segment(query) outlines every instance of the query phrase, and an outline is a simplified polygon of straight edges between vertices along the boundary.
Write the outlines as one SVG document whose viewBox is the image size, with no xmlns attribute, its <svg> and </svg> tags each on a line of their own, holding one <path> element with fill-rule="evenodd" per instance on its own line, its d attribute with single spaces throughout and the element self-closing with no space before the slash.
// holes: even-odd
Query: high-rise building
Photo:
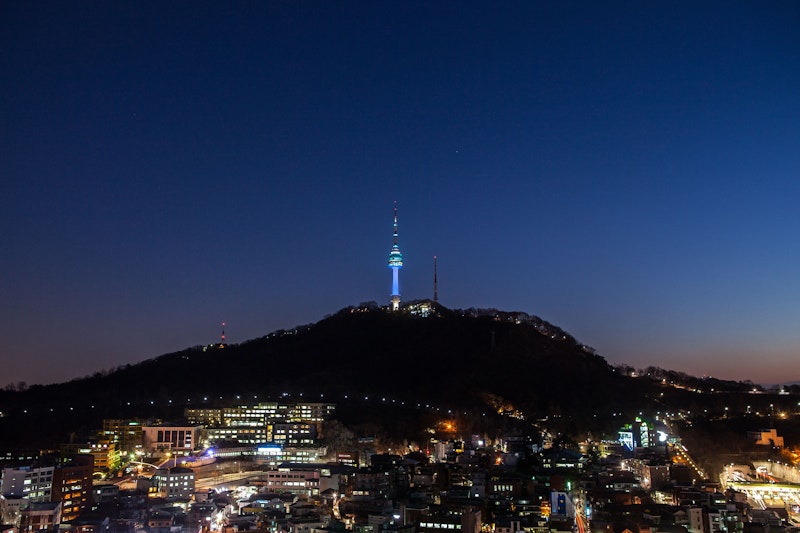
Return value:
<svg viewBox="0 0 800 533">
<path fill-rule="evenodd" d="M 399 248 L 398 241 L 397 208 L 395 204 L 394 211 L 394 220 L 393 245 L 389 257 L 388 264 L 392 271 L 392 283 L 391 304 L 392 310 L 398 310 L 400 305 L 399 278 L 399 270 L 403 265 L 403 258 Z"/>
<path fill-rule="evenodd" d="M 0 472 L 0 494 L 19 496 L 32 503 L 60 502 L 59 512 L 63 521 L 74 520 L 79 514 L 90 506 L 90 496 L 94 459 L 92 455 L 84 454 L 78 454 L 56 460 L 49 456 L 42 464 L 36 463 L 4 468 Z"/>
<path fill-rule="evenodd" d="M 101 438 L 110 443 L 114 443 L 116 451 L 131 452 L 141 448 L 143 435 L 142 427 L 149 422 L 142 419 L 103 419 L 102 426 Z M 158 423 L 152 421 L 149 423 Z"/>
<path fill-rule="evenodd" d="M 92 478 L 94 462 L 94 457 L 89 454 L 77 454 L 61 460 L 59 465 L 54 469 L 52 487 L 53 495 L 50 501 L 58 501 L 62 502 L 61 517 L 63 521 L 75 520 L 80 514 L 91 506 L 91 500 Z"/>
</svg>

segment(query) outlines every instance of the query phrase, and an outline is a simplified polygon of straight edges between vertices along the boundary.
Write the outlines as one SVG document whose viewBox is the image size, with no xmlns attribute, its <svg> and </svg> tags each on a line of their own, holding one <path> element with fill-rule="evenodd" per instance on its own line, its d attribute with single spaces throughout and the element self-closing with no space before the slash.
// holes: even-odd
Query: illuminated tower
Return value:
<svg viewBox="0 0 800 533">
<path fill-rule="evenodd" d="M 398 310 L 400 302 L 399 283 L 399 270 L 403 265 L 403 259 L 398 244 L 397 213 L 397 208 L 395 202 L 394 213 L 394 221 L 393 244 L 389 257 L 388 264 L 392 271 L 392 283 L 391 304 L 392 310 Z"/>
</svg>

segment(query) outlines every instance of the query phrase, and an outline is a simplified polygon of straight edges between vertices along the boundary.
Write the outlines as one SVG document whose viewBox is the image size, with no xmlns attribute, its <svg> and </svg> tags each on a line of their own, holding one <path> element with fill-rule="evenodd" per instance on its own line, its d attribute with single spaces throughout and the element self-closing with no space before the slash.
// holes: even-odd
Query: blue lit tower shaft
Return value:
<svg viewBox="0 0 800 533">
<path fill-rule="evenodd" d="M 392 267 L 393 271 L 392 286 L 392 290 L 391 297 L 399 297 L 399 267 Z"/>
<path fill-rule="evenodd" d="M 392 271 L 392 288 L 391 299 L 392 309 L 395 310 L 399 309 L 400 300 L 399 283 L 399 270 L 403 265 L 403 259 L 398 244 L 397 213 L 397 208 L 395 204 L 394 213 L 393 245 L 389 257 L 388 264 Z"/>
</svg>

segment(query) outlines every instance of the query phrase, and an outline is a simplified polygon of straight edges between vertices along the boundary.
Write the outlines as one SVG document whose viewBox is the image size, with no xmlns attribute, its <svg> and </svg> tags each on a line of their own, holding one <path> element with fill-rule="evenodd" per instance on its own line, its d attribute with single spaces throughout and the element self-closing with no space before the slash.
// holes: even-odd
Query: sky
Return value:
<svg viewBox="0 0 800 533">
<path fill-rule="evenodd" d="M 0 384 L 60 382 L 218 339 L 223 320 L 229 343 L 318 320 L 350 304 L 389 301 L 392 208 L 398 205 L 402 298 L 432 298 L 433 256 L 438 256 L 439 302 L 451 308 L 490 307 L 532 313 L 568 331 L 614 364 L 649 365 L 722 378 L 773 384 L 800 380 L 800 5 L 796 2 L 611 2 L 233 1 L 9 2 L 0 3 L 0 336 Z"/>
</svg>

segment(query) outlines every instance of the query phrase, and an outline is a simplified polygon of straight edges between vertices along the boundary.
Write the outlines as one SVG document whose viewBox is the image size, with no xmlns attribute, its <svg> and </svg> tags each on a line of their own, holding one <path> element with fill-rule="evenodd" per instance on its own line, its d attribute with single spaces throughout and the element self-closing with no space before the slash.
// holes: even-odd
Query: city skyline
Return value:
<svg viewBox="0 0 800 533">
<path fill-rule="evenodd" d="M 755 5 L 593 4 L 514 3 L 506 6 L 356 3 L 344 5 L 314 3 L 210 4 L 4 5 L 0 19 L 0 172 L 7 178 L 1 283 L 2 386 L 9 382 L 48 383 L 62 381 L 219 339 L 220 322 L 233 343 L 320 319 L 346 306 L 370 300 L 389 305 L 386 257 L 388 211 L 395 201 L 403 214 L 403 301 L 432 297 L 435 255 L 439 302 L 450 308 L 488 307 L 537 315 L 574 335 L 613 364 L 652 365 L 701 375 L 771 384 L 798 381 L 800 301 L 796 207 L 800 170 L 800 7 L 788 1 Z"/>
</svg>

